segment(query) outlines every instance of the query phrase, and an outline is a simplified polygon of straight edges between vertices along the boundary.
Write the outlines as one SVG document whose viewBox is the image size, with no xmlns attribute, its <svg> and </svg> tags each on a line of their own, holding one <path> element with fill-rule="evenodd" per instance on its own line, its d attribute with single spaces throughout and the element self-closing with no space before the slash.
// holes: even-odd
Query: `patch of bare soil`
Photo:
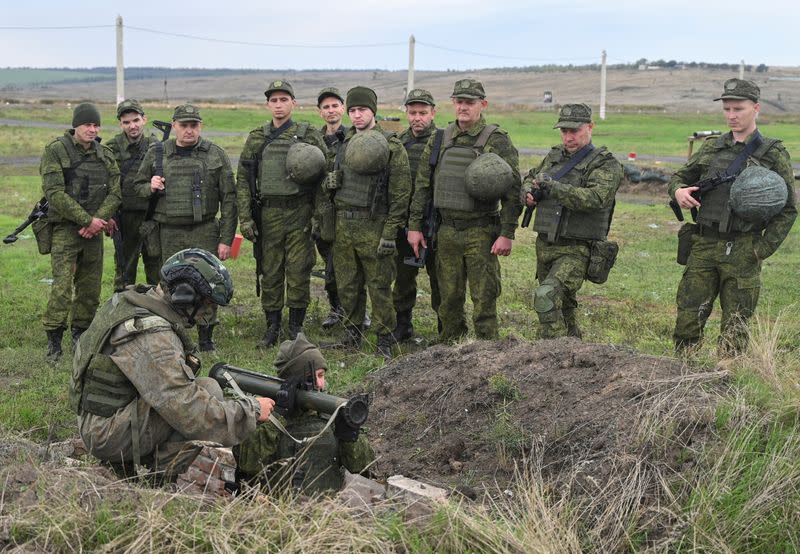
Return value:
<svg viewBox="0 0 800 554">
<path fill-rule="evenodd" d="M 496 492 L 512 485 L 515 468 L 525 460 L 536 464 L 544 478 L 554 486 L 578 487 L 588 494 L 607 489 L 612 482 L 625 487 L 624 477 L 644 463 L 661 474 L 687 470 L 694 464 L 694 453 L 708 438 L 717 396 L 713 389 L 720 387 L 725 373 L 687 374 L 687 368 L 673 359 L 646 356 L 621 347 L 585 343 L 575 339 L 546 340 L 532 343 L 512 338 L 492 342 L 480 341 L 454 346 L 439 345 L 400 359 L 373 375 L 374 399 L 369 420 L 371 441 L 380 459 L 377 467 L 382 477 L 399 474 L 468 493 Z"/>
</svg>

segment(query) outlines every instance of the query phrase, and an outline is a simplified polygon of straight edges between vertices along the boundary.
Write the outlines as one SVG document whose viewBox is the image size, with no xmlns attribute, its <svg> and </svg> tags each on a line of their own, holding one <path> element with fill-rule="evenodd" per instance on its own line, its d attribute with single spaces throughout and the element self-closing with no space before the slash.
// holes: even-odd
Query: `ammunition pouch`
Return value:
<svg viewBox="0 0 800 554">
<path fill-rule="evenodd" d="M 686 223 L 681 226 L 678 233 L 677 263 L 680 265 L 686 265 L 691 251 L 692 243 L 692 237 L 698 232 L 698 225 L 691 223 Z"/>
<path fill-rule="evenodd" d="M 53 224 L 45 217 L 32 222 L 31 225 L 37 245 L 39 253 L 42 255 L 50 254 L 52 246 Z"/>
<path fill-rule="evenodd" d="M 586 275 L 587 279 L 592 282 L 598 284 L 602 284 L 606 282 L 610 271 L 614 264 L 618 255 L 619 247 L 617 243 L 613 241 L 601 240 L 591 242 L 590 253 L 590 257 Z"/>
</svg>

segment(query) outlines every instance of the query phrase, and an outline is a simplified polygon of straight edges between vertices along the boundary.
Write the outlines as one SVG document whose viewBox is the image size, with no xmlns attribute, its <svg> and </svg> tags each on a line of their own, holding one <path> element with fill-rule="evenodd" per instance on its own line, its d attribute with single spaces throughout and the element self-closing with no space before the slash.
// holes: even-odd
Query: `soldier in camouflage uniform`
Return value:
<svg viewBox="0 0 800 554">
<path fill-rule="evenodd" d="M 756 84 L 748 80 L 730 79 L 725 82 L 721 99 L 727 124 L 731 131 L 718 138 L 705 141 L 702 147 L 672 178 L 669 185 L 669 195 L 684 209 L 698 209 L 697 224 L 691 240 L 691 252 L 677 292 L 677 317 L 673 337 L 678 354 L 690 351 L 698 344 L 717 295 L 722 309 L 719 349 L 722 356 L 739 354 L 747 344 L 747 322 L 755 311 L 760 291 L 760 273 L 763 260 L 772 255 L 787 236 L 797 216 L 793 186 L 793 171 L 788 153 L 780 140 L 761 136 L 757 128 L 760 90 Z M 755 163 L 775 172 L 785 180 L 789 198 L 782 210 L 767 221 L 756 223 L 745 220 L 735 214 L 729 205 L 731 183 L 723 183 L 697 201 L 691 194 L 698 189 L 694 184 L 707 177 L 730 172 L 740 154 L 746 157 L 738 169 Z"/>
<path fill-rule="evenodd" d="M 328 420 L 315 412 L 305 410 L 294 404 L 297 389 L 321 391 L 325 388 L 326 361 L 318 349 L 300 332 L 294 341 L 283 341 L 275 361 L 279 377 L 285 380 L 277 396 L 274 416 L 283 428 L 270 424 L 259 426 L 255 432 L 234 449 L 240 476 L 248 480 L 260 482 L 273 489 L 292 487 L 307 494 L 339 490 L 343 483 L 341 467 L 353 473 L 362 473 L 374 460 L 374 453 L 361 429 L 352 427 L 341 412 L 336 417 L 331 430 Z M 300 440 L 318 437 L 306 446 L 298 445 L 293 438 Z"/>
<path fill-rule="evenodd" d="M 133 474 L 133 467 L 141 463 L 170 481 L 184 471 L 205 445 L 197 441 L 212 441 L 228 447 L 241 442 L 256 429 L 256 422 L 266 422 L 274 406 L 273 399 L 252 397 L 225 399 L 217 382 L 210 378 L 194 377 L 201 367 L 186 329 L 198 322 L 214 319 L 214 305 L 228 305 L 233 293 L 233 285 L 228 271 L 211 253 L 198 249 L 188 249 L 179 252 L 163 265 L 158 287 L 140 285 L 115 294 L 104 305 L 79 343 L 74 360 L 70 389 L 70 407 L 77 413 L 80 434 L 90 453 L 101 460 L 110 462 L 127 474 Z"/>
<path fill-rule="evenodd" d="M 45 147 L 40 166 L 43 192 L 49 204 L 48 220 L 52 226 L 51 260 L 53 281 L 43 323 L 48 339 L 47 358 L 54 362 L 61 358 L 63 333 L 71 315 L 71 330 L 73 345 L 90 324 L 98 307 L 101 288 L 103 256 L 103 231 L 107 229 L 109 220 L 121 202 L 118 167 L 110 150 L 100 144 L 98 135 L 101 121 L 99 112 L 93 104 L 83 103 L 74 109 L 71 129 Z"/>
<path fill-rule="evenodd" d="M 224 150 L 201 136 L 202 119 L 198 108 L 190 104 L 176 106 L 172 121 L 173 137 L 164 143 L 157 142 L 150 147 L 135 180 L 136 191 L 143 199 L 158 194 L 153 220 L 158 224 L 158 240 L 162 261 L 181 249 L 196 247 L 215 253 L 223 261 L 229 257 L 237 221 L 236 189 L 230 162 Z M 219 321 L 214 317 L 208 325 L 198 325 L 199 345 L 201 351 L 213 351 L 215 347 L 213 340 L 213 328 Z M 157 165 L 163 165 L 163 175 L 157 175 Z"/>
<path fill-rule="evenodd" d="M 434 122 L 435 112 L 435 103 L 431 93 L 423 89 L 413 89 L 408 93 L 405 104 L 409 127 L 398 136 L 408 153 L 412 184 L 412 198 L 417 173 L 423 151 L 430 138 L 437 130 Z M 397 321 L 397 326 L 393 333 L 398 341 L 404 341 L 413 337 L 414 332 L 412 314 L 416 302 L 417 290 L 416 281 L 419 268 L 404 263 L 405 258 L 415 256 L 407 240 L 407 227 L 398 233 L 397 241 L 398 249 L 396 257 L 396 277 L 392 292 Z M 435 253 L 432 247 L 427 251 L 426 268 L 429 278 L 431 290 L 431 302 L 433 310 L 438 313 L 440 295 L 435 270 Z"/>
<path fill-rule="evenodd" d="M 622 166 L 605 147 L 595 148 L 591 142 L 593 125 L 590 106 L 583 104 L 567 104 L 562 107 L 555 128 L 560 129 L 562 144 L 553 147 L 537 168 L 531 170 L 522 183 L 527 207 L 536 207 L 534 229 L 537 233 L 536 249 L 537 261 L 536 277 L 539 283 L 534 295 L 534 305 L 540 324 L 540 333 L 543 338 L 553 338 L 567 335 L 581 338 L 581 333 L 576 316 L 577 294 L 586 277 L 592 242 L 606 239 L 612 216 L 616 192 L 623 177 Z M 543 196 L 537 203 L 531 189 L 539 189 Z"/>
<path fill-rule="evenodd" d="M 457 119 L 447 127 L 435 170 L 428 164 L 420 164 L 416 178 L 415 191 L 410 210 L 408 241 L 417 255 L 421 246 L 427 246 L 421 231 L 426 203 L 432 197 L 441 219 L 436 239 L 436 271 L 441 293 L 441 303 L 438 313 L 442 323 L 440 338 L 445 341 L 457 340 L 468 332 L 464 307 L 468 282 L 474 307 L 473 320 L 476 336 L 481 339 L 495 339 L 498 335 L 496 301 L 501 292 L 500 264 L 497 257 L 510 255 L 520 209 L 520 182 L 517 151 L 506 132 L 495 125 L 487 125 L 482 113 L 488 104 L 482 82 L 470 79 L 456 81 L 452 97 Z M 509 165 L 514 181 L 501 201 L 480 201 L 469 195 L 466 188 L 466 168 L 482 153 L 494 153 Z M 429 160 L 434 144 L 434 134 L 422 152 L 421 160 Z"/>
<path fill-rule="evenodd" d="M 296 104 L 293 88 L 288 81 L 279 80 L 271 83 L 265 92 L 267 107 L 273 115 L 270 122 L 250 132 L 241 155 L 237 175 L 238 200 L 241 233 L 247 240 L 258 241 L 262 252 L 261 300 L 267 323 L 266 333 L 258 345 L 266 347 L 274 346 L 280 336 L 285 287 L 289 318 L 288 331 L 291 339 L 301 331 L 310 299 L 310 275 L 315 259 L 314 247 L 311 237 L 312 214 L 321 181 L 325 174 L 325 153 L 327 149 L 320 133 L 305 123 L 295 123 L 290 116 Z M 287 153 L 298 143 L 310 144 L 320 150 L 320 163 L 318 175 L 312 182 L 299 183 L 289 175 L 287 167 Z M 250 180 L 253 176 L 261 205 L 259 225 L 253 219 Z M 259 226 L 261 235 L 257 236 Z"/>
<path fill-rule="evenodd" d="M 394 276 L 394 261 L 397 233 L 405 225 L 411 185 L 407 153 L 394 134 L 383 130 L 376 124 L 377 98 L 374 90 L 358 85 L 347 92 L 347 110 L 353 125 L 347 132 L 343 146 L 341 169 L 331 172 L 326 180 L 326 187 L 335 191 L 336 229 L 334 247 L 334 264 L 337 274 L 337 284 L 346 316 L 345 336 L 342 345 L 349 347 L 359 347 L 361 342 L 361 325 L 366 309 L 363 292 L 365 285 L 369 293 L 373 312 L 373 325 L 377 334 L 377 352 L 387 358 L 391 358 L 394 339 L 392 332 L 397 324 L 391 300 L 391 287 Z"/>
<path fill-rule="evenodd" d="M 147 200 L 137 195 L 134 186 L 134 181 L 149 146 L 159 139 L 146 129 L 147 119 L 140 103 L 133 98 L 121 102 L 117 107 L 117 116 L 122 132 L 113 137 L 108 144 L 119 166 L 122 197 L 122 204 L 114 220 L 121 235 L 121 251 L 116 254 L 124 263 L 124 267 L 118 267 L 115 279 L 115 290 L 120 291 L 126 286 L 136 283 L 138 261 L 141 253 L 144 265 L 146 282 L 150 284 L 157 284 L 159 271 L 162 261 L 160 256 L 153 256 L 142 250 L 143 238 L 140 232 L 140 227 L 144 220 L 148 204 Z"/>
</svg>

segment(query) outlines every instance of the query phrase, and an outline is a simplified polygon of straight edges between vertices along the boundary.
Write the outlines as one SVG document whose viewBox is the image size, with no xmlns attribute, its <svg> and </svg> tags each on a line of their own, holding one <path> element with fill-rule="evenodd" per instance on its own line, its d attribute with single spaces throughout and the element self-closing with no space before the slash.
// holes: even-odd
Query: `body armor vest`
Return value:
<svg viewBox="0 0 800 554">
<path fill-rule="evenodd" d="M 94 156 L 87 152 L 80 152 L 71 137 L 62 136 L 57 139 L 64 147 L 70 160 L 70 167 L 63 170 L 66 193 L 80 205 L 87 212 L 92 215 L 100 208 L 108 193 L 108 171 L 105 161 L 105 154 L 99 142 L 93 142 Z M 47 219 L 55 222 L 61 220 L 52 210 Z"/>
<path fill-rule="evenodd" d="M 304 138 L 308 127 L 307 122 L 296 125 L 297 134 L 290 133 L 291 127 L 264 147 L 260 154 L 261 158 L 259 166 L 259 190 L 262 199 L 271 196 L 289 196 L 301 194 L 305 189 L 290 179 L 286 167 L 287 152 L 292 145 Z M 265 136 L 270 136 L 270 127 L 268 123 L 263 129 Z"/>
<path fill-rule="evenodd" d="M 208 141 L 201 139 L 199 143 L 193 148 L 190 155 L 178 155 L 176 141 L 170 140 L 164 144 L 164 163 L 165 193 L 158 203 L 155 212 L 158 221 L 169 223 L 170 218 L 190 218 L 195 224 L 215 218 L 219 204 L 219 195 L 216 185 L 209 183 L 207 161 L 209 148 Z"/>
<path fill-rule="evenodd" d="M 346 164 L 341 164 L 342 176 L 341 188 L 336 191 L 334 202 L 337 207 L 342 209 L 342 204 L 352 207 L 361 208 L 372 208 L 374 197 L 381 185 L 383 180 L 388 179 L 388 166 L 385 170 L 372 175 L 366 175 L 355 172 Z M 378 203 L 375 214 L 388 214 L 388 201 Z M 350 145 L 349 140 L 342 144 L 339 154 L 340 158 L 344 159 L 346 148 Z M 394 136 L 394 133 L 380 129 L 384 136 L 388 139 Z"/>
<path fill-rule="evenodd" d="M 547 236 L 547 242 L 554 242 L 559 238 L 565 238 L 591 241 L 596 240 L 606 240 L 613 210 L 613 204 L 607 208 L 587 211 L 576 211 L 565 208 L 554 199 L 548 196 L 537 204 L 534 222 L 534 231 Z M 559 182 L 571 185 L 575 187 L 584 187 L 589 174 L 587 170 L 592 163 L 597 157 L 609 153 L 605 147 L 600 147 L 595 149 L 590 153 L 565 175 L 559 178 Z M 559 147 L 556 157 L 548 158 L 551 163 L 550 167 L 543 167 L 543 171 L 549 175 L 554 175 L 571 159 L 562 157 Z"/>
<path fill-rule="evenodd" d="M 146 211 L 149 199 L 140 197 L 135 193 L 134 182 L 150 143 L 150 136 L 143 134 L 138 144 L 131 150 L 131 146 L 124 133 L 120 133 L 111 140 L 116 143 L 119 159 L 120 181 L 122 200 L 122 209 L 126 211 Z"/>
<path fill-rule="evenodd" d="M 411 135 L 404 145 L 408 155 L 412 184 L 412 192 L 414 187 L 419 164 L 421 157 L 429 138 L 430 134 L 419 137 L 415 137 L 409 132 Z M 435 132 L 435 126 L 431 128 Z"/>
<path fill-rule="evenodd" d="M 192 352 L 194 348 L 191 340 L 183 328 L 182 320 L 164 303 L 145 294 L 151 287 L 139 285 L 136 289 L 130 289 L 120 293 L 115 293 L 98 311 L 92 324 L 81 338 L 75 357 L 69 393 L 70 407 L 79 415 L 85 412 L 105 417 L 109 417 L 138 397 L 138 392 L 108 354 L 109 350 L 108 340 L 115 327 L 127 321 L 155 315 L 167 320 L 172 325 L 172 329 L 179 337 L 187 353 Z"/>
<path fill-rule="evenodd" d="M 451 123 L 445 131 L 441 152 L 434 174 L 434 206 L 439 209 L 449 209 L 463 211 L 497 212 L 500 208 L 499 201 L 483 202 L 475 199 L 467 193 L 465 176 L 467 167 L 482 153 L 490 136 L 499 126 L 487 124 L 477 137 L 473 145 L 455 145 L 453 138 L 457 123 Z"/>
<path fill-rule="evenodd" d="M 322 435 L 309 446 L 298 445 L 284 434 L 280 435 L 277 451 L 278 458 L 284 460 L 300 456 L 300 460 L 286 466 L 293 474 L 280 476 L 285 482 L 307 494 L 312 494 L 341 489 L 343 479 L 338 456 L 338 442 L 330 427 Z M 295 417 L 287 418 L 285 427 L 290 434 L 300 440 L 318 435 L 328 422 L 314 412 L 305 412 Z"/>
<path fill-rule="evenodd" d="M 719 185 L 704 195 L 701 200 L 701 205 L 698 211 L 697 223 L 706 226 L 718 226 L 719 232 L 748 232 L 763 229 L 763 224 L 748 222 L 736 216 L 731 209 L 729 203 L 730 190 L 733 184 L 733 180 Z M 737 144 L 732 148 L 725 145 L 724 135 L 714 141 L 712 148 L 712 160 L 704 174 L 701 175 L 700 180 L 725 173 L 728 167 L 745 147 L 745 144 Z M 768 150 L 779 141 L 762 136 L 763 144 L 757 148 L 750 157 L 759 160 L 765 155 Z M 744 169 L 748 164 L 746 160 L 740 169 Z"/>
</svg>

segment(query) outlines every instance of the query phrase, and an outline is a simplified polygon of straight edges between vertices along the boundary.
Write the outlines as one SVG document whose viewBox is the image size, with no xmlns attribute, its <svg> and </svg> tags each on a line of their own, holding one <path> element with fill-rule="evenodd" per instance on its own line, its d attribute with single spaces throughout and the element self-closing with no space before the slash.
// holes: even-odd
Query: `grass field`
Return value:
<svg viewBox="0 0 800 554">
<path fill-rule="evenodd" d="M 32 85 L 46 84 L 97 78 L 96 74 L 89 72 L 49 69 L 21 68 L 4 68 L 0 70 L 0 91 L 5 87 L 12 89 L 16 87 L 29 87 Z"/>
</svg>

